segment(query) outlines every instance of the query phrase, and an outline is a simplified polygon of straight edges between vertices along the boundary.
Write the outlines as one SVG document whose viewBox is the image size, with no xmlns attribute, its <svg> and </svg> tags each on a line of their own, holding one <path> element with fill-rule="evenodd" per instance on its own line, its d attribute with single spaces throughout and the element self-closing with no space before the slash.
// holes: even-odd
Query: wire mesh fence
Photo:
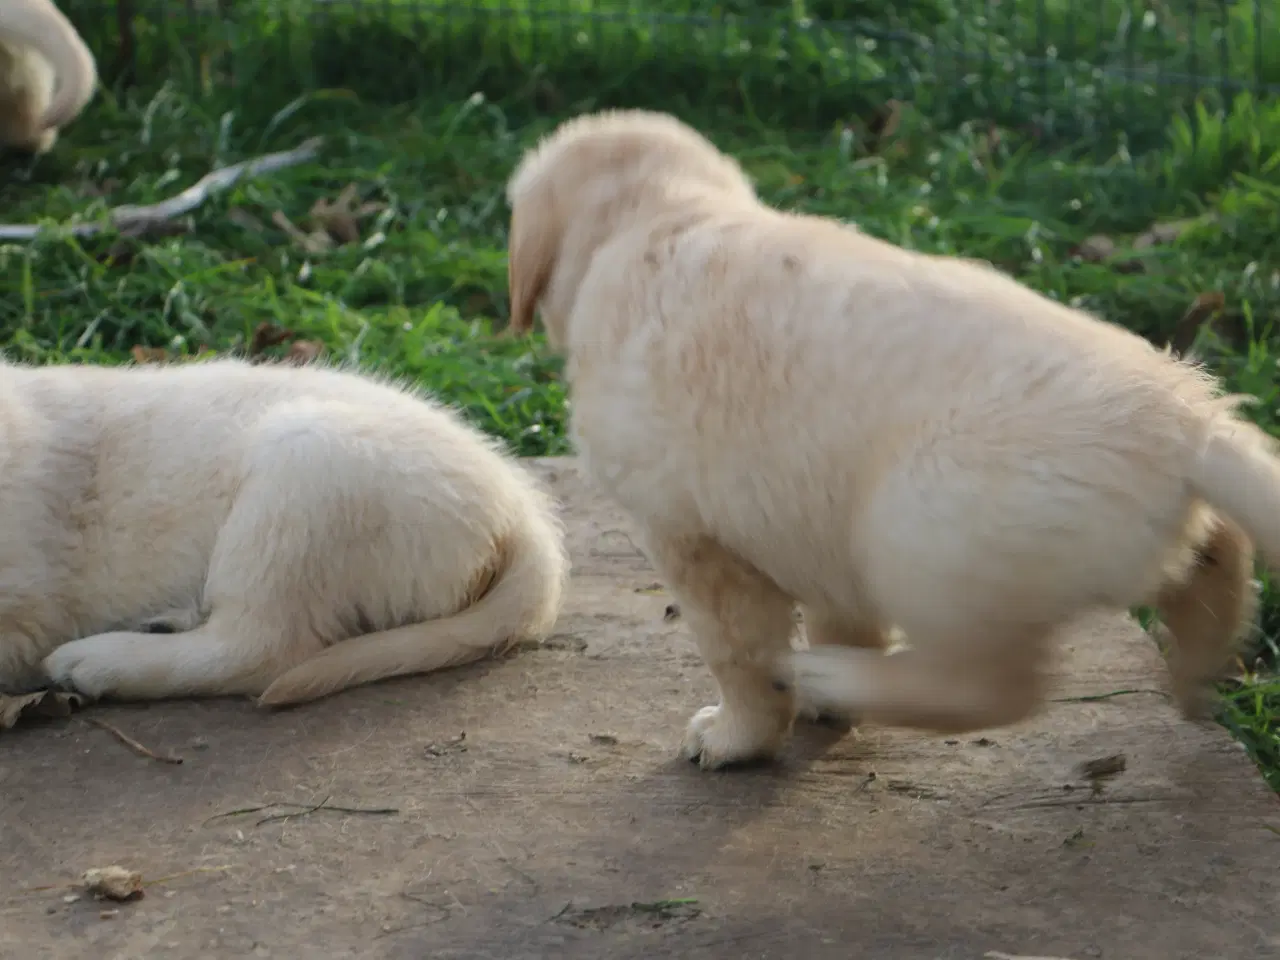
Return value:
<svg viewBox="0 0 1280 960">
<path fill-rule="evenodd" d="M 736 111 L 768 123 L 825 127 L 894 99 L 909 101 L 943 123 L 976 118 L 1077 142 L 1119 131 L 1134 139 L 1160 135 L 1172 115 L 1200 99 L 1212 109 L 1239 95 L 1269 96 L 1280 90 L 1280 6 L 1272 0 L 914 0 L 908 5 L 882 0 L 644 0 L 105 0 L 64 0 L 63 7 L 97 52 L 108 80 L 121 76 L 275 94 L 344 87 L 376 101 L 482 91 L 491 99 L 524 100 L 532 110 L 559 112 L 574 106 L 649 106 L 675 110 L 695 106 Z"/>
</svg>

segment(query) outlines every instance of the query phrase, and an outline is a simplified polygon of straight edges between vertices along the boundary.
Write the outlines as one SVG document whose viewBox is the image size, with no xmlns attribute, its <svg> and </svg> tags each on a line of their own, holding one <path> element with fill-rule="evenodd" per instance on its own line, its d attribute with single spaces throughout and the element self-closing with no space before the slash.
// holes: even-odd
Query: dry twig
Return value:
<svg viewBox="0 0 1280 960">
<path fill-rule="evenodd" d="M 84 722 L 100 728 L 108 732 L 133 752 L 139 755 L 159 762 L 178 765 L 184 763 L 183 758 L 175 755 L 160 755 L 126 734 L 118 728 L 106 721 L 98 718 L 84 718 Z"/>
<path fill-rule="evenodd" d="M 379 808 L 366 808 L 332 805 L 327 797 L 319 803 L 309 806 L 289 802 L 271 803 L 240 808 L 214 815 L 205 821 L 206 825 L 214 820 L 285 807 L 296 807 L 296 812 L 271 814 L 258 820 L 254 826 L 259 826 L 269 822 L 298 818 L 324 811 L 363 815 L 395 815 L 401 813 L 398 808 L 385 807 Z"/>
<path fill-rule="evenodd" d="M 159 203 L 147 205 L 123 205 L 112 209 L 107 215 L 108 224 L 79 224 L 67 228 L 76 236 L 89 236 L 111 229 L 137 234 L 172 220 L 197 208 L 211 196 L 227 189 L 244 178 L 276 171 L 308 161 L 317 154 L 323 138 L 315 137 L 290 150 L 271 153 L 212 171 L 184 191 Z M 34 240 L 44 228 L 40 225 L 0 225 L 0 240 Z"/>
</svg>

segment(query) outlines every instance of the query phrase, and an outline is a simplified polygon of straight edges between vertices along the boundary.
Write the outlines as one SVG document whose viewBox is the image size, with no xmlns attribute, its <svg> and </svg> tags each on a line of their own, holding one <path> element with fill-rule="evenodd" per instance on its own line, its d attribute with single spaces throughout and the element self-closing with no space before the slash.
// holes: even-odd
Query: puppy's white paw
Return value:
<svg viewBox="0 0 1280 960">
<path fill-rule="evenodd" d="M 703 707 L 696 713 L 688 725 L 681 749 L 682 755 L 688 760 L 698 762 L 703 770 L 714 770 L 728 765 L 771 760 L 778 754 L 789 731 L 789 723 L 783 722 L 770 710 L 749 713 L 728 711 L 723 705 Z"/>
<path fill-rule="evenodd" d="M 113 693 L 120 682 L 116 671 L 119 660 L 118 653 L 109 646 L 102 644 L 91 638 L 74 641 L 63 645 L 44 659 L 42 666 L 47 676 L 54 685 L 78 692 L 95 699 Z"/>
</svg>

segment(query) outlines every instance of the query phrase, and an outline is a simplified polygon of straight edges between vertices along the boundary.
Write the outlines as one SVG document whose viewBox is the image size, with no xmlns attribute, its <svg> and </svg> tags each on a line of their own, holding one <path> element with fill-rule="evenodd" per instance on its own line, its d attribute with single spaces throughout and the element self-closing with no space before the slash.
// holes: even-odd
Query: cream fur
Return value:
<svg viewBox="0 0 1280 960">
<path fill-rule="evenodd" d="M 760 203 L 738 165 L 692 129 L 663 114 L 625 111 L 585 115 L 564 123 L 525 157 L 509 181 L 512 331 L 528 330 L 539 306 L 549 341 L 566 355 L 575 440 L 595 483 L 629 512 L 690 623 L 722 697 L 692 717 L 682 749 L 707 767 L 775 755 L 790 730 L 798 706 L 943 733 L 1014 723 L 1039 707 L 1054 632 L 1081 613 L 1157 601 L 1175 635 L 1174 689 L 1187 713 L 1202 709 L 1207 684 L 1223 670 L 1253 612 L 1253 535 L 1272 562 L 1280 560 L 1280 468 L 1263 434 L 1237 417 L 1240 398 L 1222 397 L 1211 377 L 1124 330 L 1047 299 L 983 264 L 904 250 L 828 219 L 784 213 Z M 804 608 L 810 651 L 790 654 L 790 612 L 797 601 Z M 890 628 L 904 631 L 908 649 L 885 655 Z"/>
<path fill-rule="evenodd" d="M 56 141 L 59 130 L 77 117 L 93 96 L 97 85 L 97 71 L 94 57 L 72 24 L 51 0 L 3 0 L 0 4 L 0 146 L 11 146 L 37 153 L 47 152 Z"/>
<path fill-rule="evenodd" d="M 319 366 L 295 367 L 222 360 L 191 364 L 116 368 L 0 366 L 0 688 L 17 689 L 51 680 L 96 697 L 131 699 L 232 694 L 258 696 L 263 704 L 287 704 L 320 697 L 355 684 L 464 663 L 550 630 L 557 616 L 568 565 L 552 504 L 531 476 L 504 456 L 499 447 L 433 401 L 368 377 Z"/>
</svg>

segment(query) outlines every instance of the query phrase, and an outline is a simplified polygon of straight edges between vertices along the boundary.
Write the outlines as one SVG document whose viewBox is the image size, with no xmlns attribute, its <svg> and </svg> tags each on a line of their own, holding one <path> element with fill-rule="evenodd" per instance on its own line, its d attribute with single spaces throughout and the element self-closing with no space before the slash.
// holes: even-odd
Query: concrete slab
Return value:
<svg viewBox="0 0 1280 960">
<path fill-rule="evenodd" d="M 384 958 L 745 958 L 979 960 L 990 954 L 1111 960 L 1248 959 L 1280 956 L 1280 803 L 1226 731 L 1183 723 L 1158 691 L 1063 703 L 1018 728 L 949 742 L 871 728 L 842 739 L 805 727 L 775 768 L 707 774 L 675 757 L 687 716 L 713 698 L 713 686 L 682 623 L 663 619 L 668 602 L 616 509 L 589 493 L 568 460 L 535 461 L 564 501 L 575 561 L 573 594 L 553 641 L 502 661 L 364 688 L 275 715 L 233 700 L 91 709 L 150 747 L 182 755 L 183 765 L 160 764 L 128 752 L 106 732 L 72 718 L 0 737 L 0 863 L 9 879 L 0 900 L 0 956 L 16 958 L 265 957 Z M 1083 624 L 1064 650 L 1059 698 L 1160 687 L 1155 646 L 1126 619 Z M 119 905 L 67 899 L 80 871 L 113 862 L 142 870 L 150 885 L 145 900 Z M 1078 762 L 1124 753 L 1128 768 L 1094 793 L 1073 772 Z M 311 807 L 394 809 L 370 814 Z"/>
</svg>

